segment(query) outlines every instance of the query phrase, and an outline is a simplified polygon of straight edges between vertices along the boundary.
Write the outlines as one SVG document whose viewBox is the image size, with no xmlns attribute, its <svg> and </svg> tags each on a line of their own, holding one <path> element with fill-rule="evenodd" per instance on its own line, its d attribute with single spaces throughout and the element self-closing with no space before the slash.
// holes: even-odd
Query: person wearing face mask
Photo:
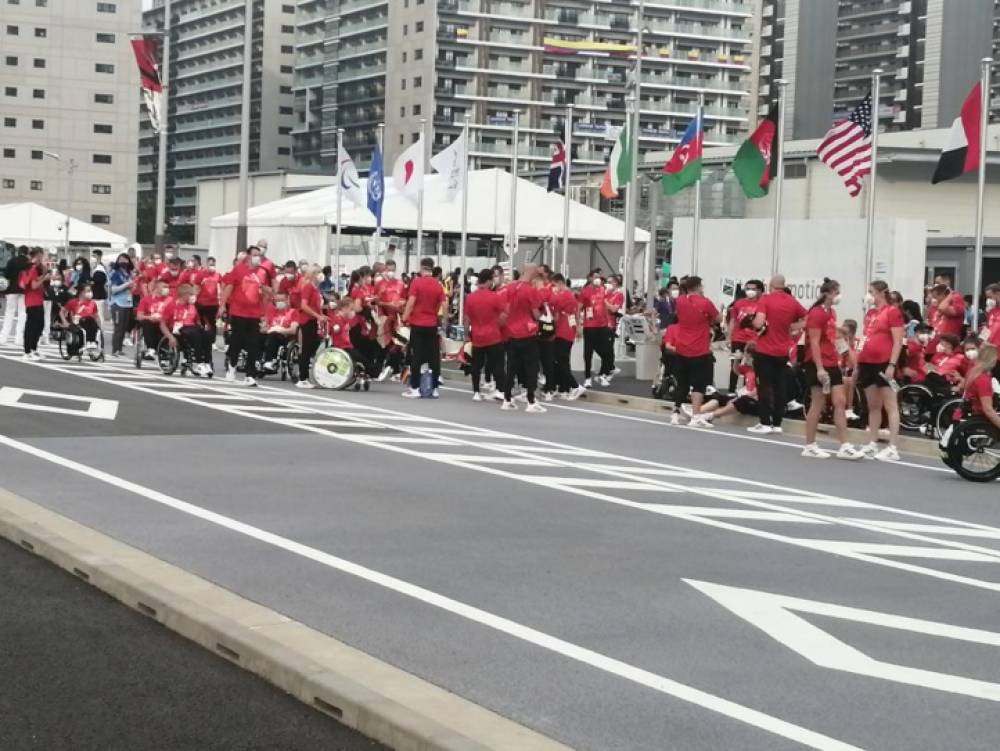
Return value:
<svg viewBox="0 0 1000 751">
<path fill-rule="evenodd" d="M 961 344 L 957 336 L 946 334 L 937 338 L 936 344 L 927 369 L 926 385 L 936 393 L 942 395 L 947 395 L 962 383 L 967 364 Z"/>
<path fill-rule="evenodd" d="M 819 422 L 828 399 L 832 402 L 836 434 L 841 446 L 836 454 L 837 459 L 852 460 L 862 459 L 860 455 L 847 439 L 846 394 L 836 346 L 838 327 L 834 307 L 840 302 L 840 284 L 833 280 L 825 280 L 820 289 L 820 297 L 808 312 L 805 323 L 806 337 L 804 367 L 806 386 L 810 391 L 810 404 L 806 414 L 805 435 L 806 445 L 801 455 L 807 458 L 828 459 L 832 455 L 818 446 L 816 439 Z"/>
<path fill-rule="evenodd" d="M 111 315 L 106 309 L 109 296 L 107 285 L 109 277 L 108 270 L 104 264 L 102 251 L 95 249 L 91 251 L 90 265 L 91 271 L 90 283 L 97 306 L 99 322 L 103 328 L 104 321 Z"/>
<path fill-rule="evenodd" d="M 562 274 L 555 274 L 552 278 L 553 286 L 551 307 L 555 317 L 556 329 L 553 341 L 553 363 L 555 387 L 560 397 L 568 401 L 576 401 L 586 392 L 574 377 L 571 366 L 571 354 L 573 345 L 581 332 L 579 303 Z"/>
<path fill-rule="evenodd" d="M 995 397 L 993 385 L 994 375 L 997 369 L 997 348 L 989 344 L 984 344 L 976 353 L 976 357 L 964 383 L 963 396 L 966 405 L 971 415 L 984 417 L 1000 430 L 1000 416 L 995 409 L 994 402 Z"/>
<path fill-rule="evenodd" d="M 504 349 L 500 326 L 507 316 L 504 302 L 493 289 L 493 272 L 489 268 L 480 273 L 477 289 L 466 298 L 464 309 L 464 323 L 466 340 L 471 342 L 473 346 L 471 373 L 473 392 L 473 401 L 483 401 L 484 397 L 481 391 L 481 377 L 485 365 L 504 383 Z M 494 389 L 487 393 L 488 398 L 500 393 Z"/>
<path fill-rule="evenodd" d="M 700 414 L 706 391 L 712 380 L 714 361 L 711 352 L 712 326 L 722 319 L 714 304 L 703 295 L 703 284 L 700 277 L 691 276 L 684 281 L 677 307 L 677 327 L 674 343 L 676 355 L 676 385 L 674 397 L 675 411 L 671 424 L 679 424 L 682 404 L 690 397 L 691 412 L 690 427 L 712 428 L 711 422 L 703 419 Z"/>
<path fill-rule="evenodd" d="M 266 282 L 268 286 L 272 285 L 277 273 L 274 263 L 270 260 L 268 242 L 266 239 L 259 239 L 255 245 L 259 250 L 260 255 L 259 266 L 264 272 L 266 276 Z"/>
<path fill-rule="evenodd" d="M 727 328 L 732 365 L 730 375 L 729 392 L 735 392 L 739 377 L 738 369 L 743 359 L 742 355 L 748 343 L 756 340 L 757 333 L 752 326 L 744 325 L 744 322 L 752 322 L 757 313 L 758 303 L 764 289 L 763 284 L 760 280 L 753 279 L 746 282 L 743 286 L 744 296 L 737 299 L 730 308 L 728 314 Z"/>
<path fill-rule="evenodd" d="M 170 290 L 171 296 L 176 295 L 178 289 L 182 282 L 182 274 L 184 270 L 184 265 L 181 259 L 175 256 L 171 258 L 166 264 L 165 269 L 160 273 L 159 277 L 160 281 L 166 284 Z"/>
<path fill-rule="evenodd" d="M 18 287 L 23 295 L 24 315 L 23 354 L 22 359 L 30 361 L 38 361 L 44 358 L 37 351 L 39 341 L 44 329 L 44 287 L 48 278 L 45 270 L 42 250 L 37 248 L 29 252 L 27 268 L 20 272 L 18 279 Z"/>
<path fill-rule="evenodd" d="M 228 311 L 230 332 L 226 381 L 235 381 L 237 364 L 241 353 L 245 352 L 246 369 L 243 384 L 249 387 L 256 387 L 256 365 L 259 354 L 259 326 L 264 310 L 264 306 L 269 300 L 270 287 L 268 274 L 261 266 L 261 254 L 259 248 L 252 246 L 246 250 L 243 261 L 236 264 L 232 270 L 223 277 L 223 288 L 220 303 L 220 311 Z"/>
<path fill-rule="evenodd" d="M 592 371 L 592 361 L 595 353 L 600 357 L 601 363 L 597 380 L 603 386 L 611 385 L 606 375 L 610 370 L 613 353 L 608 350 L 613 348 L 609 334 L 608 307 L 606 303 L 607 296 L 603 278 L 592 271 L 587 284 L 580 292 L 579 297 L 583 319 L 584 359 L 584 388 L 591 388 L 593 384 Z"/>
<path fill-rule="evenodd" d="M 89 284 L 82 284 L 77 291 L 77 296 L 69 301 L 60 312 L 61 321 L 64 327 L 71 329 L 80 328 L 85 334 L 85 340 L 84 349 L 89 351 L 98 347 L 97 338 L 100 327 L 96 303 L 93 298 L 93 293 Z M 68 351 L 71 357 L 79 354 L 79 347 L 69 347 Z"/>
<path fill-rule="evenodd" d="M 188 284 L 193 286 L 197 286 L 197 280 L 202 268 L 202 261 L 200 255 L 194 253 L 190 259 L 183 264 L 183 268 L 180 276 L 181 284 Z"/>
<path fill-rule="evenodd" d="M 161 334 L 165 337 L 171 348 L 176 349 L 181 342 L 190 349 L 194 360 L 192 371 L 197 375 L 208 377 L 212 375 L 210 343 L 206 339 L 204 330 L 201 326 L 196 304 L 197 290 L 193 285 L 183 284 L 178 287 L 176 296 L 170 299 L 163 311 L 159 326 Z"/>
<path fill-rule="evenodd" d="M 960 373 L 964 381 L 977 359 L 981 342 L 977 336 L 968 336 L 962 344 L 961 350 L 965 358 L 960 369 Z"/>
<path fill-rule="evenodd" d="M 621 369 L 617 367 L 615 360 L 615 343 L 619 322 L 627 309 L 625 291 L 621 288 L 622 282 L 622 277 L 616 274 L 609 276 L 606 285 L 606 293 L 605 304 L 608 310 L 608 340 L 607 351 L 609 358 L 604 380 L 608 382 L 603 385 L 610 385 L 613 376 L 620 373 Z"/>
<path fill-rule="evenodd" d="M 90 283 L 91 275 L 90 263 L 87 259 L 81 256 L 76 258 L 70 275 L 69 290 L 72 296 L 77 296 L 82 286 Z"/>
<path fill-rule="evenodd" d="M 291 308 L 288 293 L 279 291 L 275 295 L 272 303 L 266 306 L 265 312 L 261 322 L 261 332 L 264 336 L 264 370 L 274 373 L 278 371 L 277 356 L 282 345 L 290 342 L 298 336 L 300 315 L 298 310 Z"/>
<path fill-rule="evenodd" d="M 136 318 L 140 325 L 145 352 L 144 359 L 155 360 L 156 356 L 156 349 L 161 335 L 159 326 L 162 319 L 163 312 L 171 299 L 169 287 L 165 283 L 155 280 L 148 287 L 149 294 L 143 297 L 136 311 Z"/>
<path fill-rule="evenodd" d="M 962 337 L 966 319 L 966 307 L 963 296 L 959 293 L 952 290 L 948 284 L 942 283 L 934 286 L 930 292 L 931 305 L 928 310 L 928 321 L 934 328 L 936 333 L 939 337 L 945 334 Z"/>
<path fill-rule="evenodd" d="M 389 260 L 384 265 L 381 279 L 375 283 L 375 293 L 382 322 L 378 332 L 378 343 L 385 353 L 385 364 L 377 380 L 382 381 L 391 376 L 399 376 L 403 366 L 403 351 L 394 338 L 400 326 L 400 316 L 406 302 L 406 285 L 398 278 L 395 260 Z"/>
<path fill-rule="evenodd" d="M 110 294 L 110 311 L 113 324 L 112 347 L 111 357 L 119 358 L 124 356 L 123 348 L 125 336 L 134 327 L 134 306 L 133 291 L 135 287 L 135 279 L 131 257 L 126 254 L 120 254 L 117 258 L 109 278 Z"/>
<path fill-rule="evenodd" d="M 510 353 L 508 358 L 506 385 L 502 410 L 512 410 L 518 408 L 512 399 L 515 378 L 525 390 L 527 403 L 526 413 L 542 413 L 547 410 L 535 401 L 539 367 L 538 333 L 539 329 L 538 318 L 543 296 L 541 287 L 542 281 L 537 265 L 529 264 L 522 269 L 519 280 L 511 284 L 507 297 L 507 326 L 510 337 Z"/>
<path fill-rule="evenodd" d="M 657 319 L 658 327 L 660 331 L 664 331 L 675 322 L 675 297 L 672 297 L 672 290 L 676 289 L 676 285 L 672 279 L 669 285 L 661 288 L 653 304 Z"/>
<path fill-rule="evenodd" d="M 420 261 L 420 275 L 412 280 L 409 288 L 407 302 L 402 315 L 402 321 L 410 326 L 410 346 L 411 352 L 410 389 L 401 395 L 405 398 L 420 398 L 420 388 L 421 368 L 426 364 L 433 375 L 434 383 L 433 398 L 438 398 L 439 392 L 441 365 L 440 340 L 438 329 L 442 304 L 446 301 L 442 285 L 433 278 L 434 261 L 428 257 Z"/>
<path fill-rule="evenodd" d="M 310 364 L 321 342 L 319 334 L 319 323 L 323 316 L 322 305 L 322 296 L 318 288 L 318 280 L 321 272 L 318 267 L 307 268 L 296 289 L 297 309 L 297 319 L 300 335 L 299 378 L 296 387 L 303 389 L 310 389 L 314 386 L 309 380 Z"/>
<path fill-rule="evenodd" d="M 928 324 L 920 323 L 915 328 L 913 336 L 907 340 L 906 349 L 906 364 L 902 372 L 905 382 L 911 384 L 923 384 L 927 377 L 927 363 L 932 353 L 930 346 L 933 336 L 933 330 Z"/>
<path fill-rule="evenodd" d="M 868 407 L 868 423 L 869 442 L 860 451 L 865 457 L 883 461 L 900 461 L 896 446 L 900 423 L 900 417 L 894 384 L 897 378 L 897 367 L 903 347 L 904 333 L 904 320 L 900 309 L 890 302 L 888 285 L 881 281 L 873 281 L 870 286 L 869 293 L 874 303 L 873 311 L 866 319 L 865 339 L 859 357 L 858 383 L 864 391 Z M 882 422 L 883 408 L 888 416 L 890 437 L 888 447 L 879 451 L 878 440 Z"/>
<path fill-rule="evenodd" d="M 221 287 L 221 276 L 216 267 L 216 260 L 212 257 L 207 257 L 205 266 L 198 270 L 193 276 L 192 283 L 197 289 L 197 305 L 202 324 L 205 329 L 210 346 L 214 347 L 217 337 L 217 324 L 220 301 Z"/>
</svg>

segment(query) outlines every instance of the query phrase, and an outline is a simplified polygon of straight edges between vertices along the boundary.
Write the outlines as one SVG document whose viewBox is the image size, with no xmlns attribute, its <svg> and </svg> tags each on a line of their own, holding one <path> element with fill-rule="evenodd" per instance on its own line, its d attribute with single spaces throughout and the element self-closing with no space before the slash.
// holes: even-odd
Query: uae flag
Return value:
<svg viewBox="0 0 1000 751">
<path fill-rule="evenodd" d="M 158 64 L 159 52 L 156 38 L 143 36 L 131 39 L 131 43 L 138 66 L 142 93 L 149 114 L 151 127 L 155 133 L 160 133 L 163 91 Z"/>
<path fill-rule="evenodd" d="M 932 180 L 932 184 L 959 177 L 965 173 L 977 170 L 979 166 L 981 113 L 981 84 L 977 83 L 966 99 L 961 109 L 960 116 L 954 120 Z"/>
<path fill-rule="evenodd" d="M 552 157 L 548 180 L 547 191 L 550 192 L 563 191 L 565 187 L 567 156 L 564 143 L 561 140 L 556 143 Z"/>
<path fill-rule="evenodd" d="M 733 170 L 747 198 L 759 198 L 767 195 L 770 183 L 777 175 L 777 160 L 772 150 L 778 139 L 778 106 L 774 103 L 766 117 L 739 149 L 733 163 Z"/>
</svg>

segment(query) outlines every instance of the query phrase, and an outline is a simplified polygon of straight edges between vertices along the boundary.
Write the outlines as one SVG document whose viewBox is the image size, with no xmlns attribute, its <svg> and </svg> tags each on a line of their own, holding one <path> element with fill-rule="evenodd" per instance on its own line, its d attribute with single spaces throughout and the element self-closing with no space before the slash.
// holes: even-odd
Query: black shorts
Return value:
<svg viewBox="0 0 1000 751">
<path fill-rule="evenodd" d="M 890 386 L 883 377 L 883 373 L 888 369 L 888 363 L 877 364 L 867 363 L 862 363 L 858 365 L 857 374 L 857 383 L 860 388 L 865 389 L 874 386 L 881 388 L 887 388 Z"/>
<path fill-rule="evenodd" d="M 754 416 L 758 416 L 758 404 L 757 399 L 748 395 L 744 395 L 736 398 L 733 402 L 733 406 L 740 414 Z"/>
<path fill-rule="evenodd" d="M 704 394 L 708 386 L 713 383 L 714 369 L 714 362 L 711 354 L 692 358 L 677 356 L 678 377 L 686 381 L 692 392 Z"/>
<path fill-rule="evenodd" d="M 817 376 L 817 368 L 815 362 L 809 362 L 804 365 L 803 371 L 807 388 L 821 388 L 822 386 Z M 842 370 L 837 366 L 825 368 L 830 378 L 830 386 L 840 386 L 844 384 Z"/>
</svg>

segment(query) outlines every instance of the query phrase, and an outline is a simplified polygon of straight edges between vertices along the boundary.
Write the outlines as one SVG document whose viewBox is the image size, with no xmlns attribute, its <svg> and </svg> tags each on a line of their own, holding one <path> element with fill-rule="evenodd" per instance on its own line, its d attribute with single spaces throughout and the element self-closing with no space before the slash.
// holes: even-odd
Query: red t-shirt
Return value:
<svg viewBox="0 0 1000 751">
<path fill-rule="evenodd" d="M 744 378 L 744 388 L 746 389 L 747 395 L 753 398 L 757 398 L 757 389 L 756 374 L 754 368 L 749 365 L 741 365 L 736 368 L 738 374 Z"/>
<path fill-rule="evenodd" d="M 711 323 L 717 319 L 719 313 L 713 303 L 702 295 L 690 294 L 678 297 L 676 309 L 678 331 L 676 349 L 679 356 L 687 358 L 703 357 L 710 354 L 711 336 Z"/>
<path fill-rule="evenodd" d="M 959 381 L 967 361 L 963 352 L 959 351 L 947 353 L 937 352 L 931 358 L 931 363 L 934 367 L 936 372 L 954 383 Z"/>
<path fill-rule="evenodd" d="M 820 347 L 821 363 L 824 369 L 839 366 L 839 356 L 836 349 L 837 327 L 837 321 L 835 312 L 820 305 L 810 309 L 806 318 L 805 362 L 813 362 L 813 352 L 809 332 L 816 329 L 820 329 Z"/>
<path fill-rule="evenodd" d="M 617 322 L 617 316 L 624 314 L 625 300 L 625 296 L 623 291 L 619 289 L 614 290 L 606 293 L 606 303 L 612 305 L 618 306 L 617 315 L 610 312 L 608 312 L 608 327 L 612 329 L 616 328 Z"/>
<path fill-rule="evenodd" d="M 767 324 L 766 332 L 758 338 L 757 353 L 769 356 L 785 358 L 795 343 L 790 333 L 791 325 L 807 316 L 807 311 L 794 297 L 784 292 L 773 292 L 763 296 L 760 300 L 757 313 L 764 313 Z"/>
<path fill-rule="evenodd" d="M 907 344 L 907 354 L 906 365 L 909 370 L 913 371 L 909 377 L 911 382 L 917 384 L 923 383 L 926 379 L 926 351 L 923 344 L 920 341 L 911 339 Z"/>
<path fill-rule="evenodd" d="M 289 296 L 289 308 L 298 311 L 300 302 L 300 288 L 303 280 L 297 275 L 293 275 L 292 279 L 288 279 L 284 271 L 279 276 L 279 280 L 277 286 L 277 292 L 285 294 Z"/>
<path fill-rule="evenodd" d="M 550 308 L 555 320 L 556 327 L 555 336 L 562 340 L 572 342 L 576 340 L 579 311 L 579 303 L 571 290 L 565 289 L 560 292 L 553 292 L 551 297 Z"/>
<path fill-rule="evenodd" d="M 680 330 L 680 326 L 676 323 L 671 325 L 666 329 L 662 338 L 662 344 L 669 347 L 672 350 L 676 351 L 678 343 L 678 338 Z"/>
<path fill-rule="evenodd" d="M 81 298 L 73 298 L 66 303 L 64 307 L 71 320 L 73 316 L 78 316 L 82 319 L 87 318 L 97 319 L 97 306 L 95 300 L 85 300 Z"/>
<path fill-rule="evenodd" d="M 218 271 L 214 270 L 202 269 L 194 278 L 199 289 L 198 294 L 197 304 L 204 306 L 211 307 L 219 305 L 219 288 L 222 278 Z"/>
<path fill-rule="evenodd" d="M 167 284 L 170 290 L 171 294 L 175 294 L 182 281 L 182 275 L 180 271 L 175 275 L 169 267 L 166 267 L 157 277 L 160 281 Z"/>
<path fill-rule="evenodd" d="M 289 307 L 296 315 L 296 320 L 302 326 L 310 321 L 319 320 L 301 309 L 303 304 L 308 305 L 310 309 L 322 315 L 322 296 L 318 288 L 315 284 L 302 280 L 298 287 L 298 292 L 296 296 L 298 303 L 293 309 L 291 301 Z"/>
<path fill-rule="evenodd" d="M 426 327 L 437 327 L 440 308 L 445 300 L 445 293 L 439 282 L 431 276 L 418 276 L 411 282 L 408 294 L 408 298 L 415 300 L 408 322 L 411 326 Z"/>
<path fill-rule="evenodd" d="M 582 289 L 579 296 L 584 318 L 584 328 L 589 329 L 607 327 L 609 323 L 609 317 L 606 305 L 606 291 L 604 287 L 590 284 Z"/>
<path fill-rule="evenodd" d="M 902 329 L 905 325 L 901 311 L 896 306 L 886 305 L 873 311 L 866 320 L 866 339 L 863 347 L 859 355 L 859 363 L 884 365 L 889 363 L 892 352 L 893 342 L 891 330 L 896 327 Z"/>
<path fill-rule="evenodd" d="M 992 374 L 988 372 L 984 372 L 966 384 L 963 398 L 968 402 L 972 412 L 976 415 L 980 415 L 984 414 L 982 408 L 981 399 L 987 397 L 992 399 L 994 394 Z"/>
<path fill-rule="evenodd" d="M 502 339 L 499 323 L 499 319 L 505 308 L 502 298 L 495 291 L 485 288 L 479 288 L 468 296 L 465 301 L 464 313 L 469 322 L 471 340 L 474 347 L 487 347 L 500 343 Z"/>
<path fill-rule="evenodd" d="M 540 306 L 542 296 L 541 291 L 534 288 L 528 282 L 518 281 L 511 284 L 508 294 L 508 309 L 507 329 L 511 339 L 524 339 L 538 335 L 539 327 L 535 314 Z"/>
<path fill-rule="evenodd" d="M 233 286 L 228 302 L 230 314 L 234 317 L 260 319 L 263 314 L 263 287 L 266 286 L 267 272 L 261 267 L 255 268 L 244 262 L 236 265 L 223 279 L 224 284 Z"/>
<path fill-rule="evenodd" d="M 384 314 L 390 316 L 397 316 L 399 312 L 392 306 L 387 305 L 397 303 L 406 298 L 406 286 L 400 279 L 383 279 L 375 284 L 375 293 L 378 297 L 381 304 L 381 309 Z"/>
<path fill-rule="evenodd" d="M 288 328 L 294 323 L 296 323 L 299 313 L 290 307 L 280 311 L 275 305 L 271 304 L 266 307 L 264 318 L 265 324 L 265 328 L 269 329 L 273 327 Z"/>
<path fill-rule="evenodd" d="M 18 278 L 19 284 L 24 296 L 24 303 L 25 307 L 38 307 L 43 305 L 44 301 L 44 287 L 41 286 L 36 289 L 31 289 L 31 284 L 39 278 L 39 268 L 35 265 L 31 265 L 29 268 L 21 272 Z"/>
<path fill-rule="evenodd" d="M 990 321 L 988 332 L 988 338 L 987 340 L 989 344 L 1000 347 L 1000 316 L 996 316 Z"/>
<path fill-rule="evenodd" d="M 954 312 L 948 315 L 942 314 L 935 303 L 929 313 L 929 320 L 938 336 L 949 334 L 961 337 L 964 328 L 966 307 L 962 294 L 953 291 L 948 298 L 948 305 L 952 307 Z"/>
<path fill-rule="evenodd" d="M 147 296 L 142 298 L 137 309 L 137 313 L 147 317 L 153 316 L 157 321 L 162 319 L 164 309 L 171 302 L 173 298 L 168 296 Z"/>
<path fill-rule="evenodd" d="M 734 303 L 729 312 L 729 322 L 732 342 L 743 344 L 756 340 L 757 332 L 752 328 L 742 328 L 740 324 L 747 316 L 756 316 L 760 302 L 756 299 L 742 298 Z"/>
<path fill-rule="evenodd" d="M 199 317 L 196 306 L 193 304 L 179 302 L 176 298 L 172 298 L 165 307 L 162 313 L 162 320 L 171 332 L 178 324 L 180 327 L 197 326 L 199 322 Z"/>
<path fill-rule="evenodd" d="M 345 350 L 349 350 L 353 347 L 350 337 L 351 321 L 338 311 L 328 314 L 328 326 L 331 339 L 333 346 Z"/>
</svg>

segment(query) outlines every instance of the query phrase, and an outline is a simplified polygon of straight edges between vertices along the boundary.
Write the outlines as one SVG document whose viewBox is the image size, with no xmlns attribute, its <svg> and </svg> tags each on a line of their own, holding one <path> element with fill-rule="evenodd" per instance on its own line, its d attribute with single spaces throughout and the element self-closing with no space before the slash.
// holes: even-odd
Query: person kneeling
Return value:
<svg viewBox="0 0 1000 751">
<path fill-rule="evenodd" d="M 278 292 L 275 296 L 274 303 L 267 308 L 261 324 L 261 331 L 265 338 L 264 343 L 264 357 L 263 368 L 266 373 L 274 373 L 278 371 L 277 357 L 282 346 L 290 343 L 297 337 L 299 328 L 296 311 L 290 308 L 288 294 L 283 292 Z"/>
</svg>

